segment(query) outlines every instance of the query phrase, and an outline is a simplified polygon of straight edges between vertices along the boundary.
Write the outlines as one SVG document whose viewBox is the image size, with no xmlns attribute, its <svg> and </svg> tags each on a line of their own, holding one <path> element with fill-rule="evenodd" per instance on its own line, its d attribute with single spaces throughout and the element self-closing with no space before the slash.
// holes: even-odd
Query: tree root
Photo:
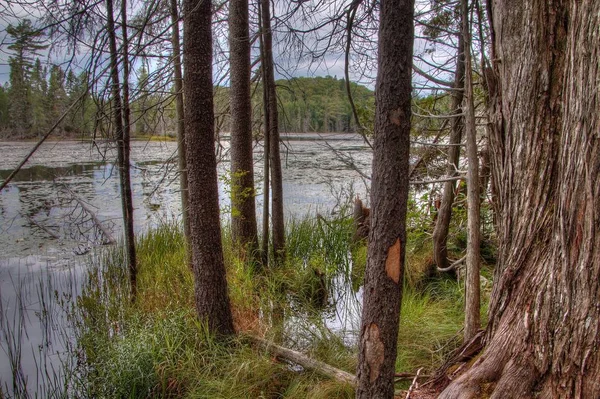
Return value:
<svg viewBox="0 0 600 399">
<path fill-rule="evenodd" d="M 470 368 L 457 378 L 451 381 L 438 397 L 442 399 L 475 399 L 488 396 L 492 399 L 524 399 L 533 398 L 535 389 L 540 377 L 531 358 L 532 354 L 527 352 L 510 351 L 513 353 L 508 355 L 505 347 L 492 346 L 487 353 L 481 355 Z"/>
</svg>

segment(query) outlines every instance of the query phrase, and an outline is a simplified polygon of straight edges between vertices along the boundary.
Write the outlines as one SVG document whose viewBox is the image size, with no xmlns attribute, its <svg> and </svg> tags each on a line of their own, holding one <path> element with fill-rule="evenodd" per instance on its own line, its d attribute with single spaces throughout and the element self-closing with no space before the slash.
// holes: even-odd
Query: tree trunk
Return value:
<svg viewBox="0 0 600 399">
<path fill-rule="evenodd" d="M 467 179 L 467 208 L 468 206 L 466 273 L 465 284 L 465 306 L 464 341 L 468 341 L 475 336 L 481 325 L 480 320 L 480 211 L 479 164 L 477 148 L 477 137 L 474 104 L 471 53 L 471 41 L 468 0 L 461 0 L 462 18 L 462 33 L 464 40 L 465 71 L 464 98 L 465 128 L 468 164 Z"/>
<path fill-rule="evenodd" d="M 263 103 L 264 125 L 264 141 L 263 158 L 264 164 L 263 175 L 263 210 L 262 227 L 263 231 L 261 249 L 261 260 L 262 266 L 268 266 L 269 256 L 269 241 L 270 215 L 269 211 L 270 207 L 270 165 L 269 161 L 270 157 L 270 133 L 269 110 L 269 94 L 265 83 L 268 79 L 266 71 L 264 67 L 266 55 L 265 54 L 264 35 L 260 34 L 261 65 L 263 85 Z M 262 20 L 262 11 L 261 2 L 259 1 L 258 5 L 260 12 L 259 20 L 261 33 L 264 31 Z"/>
<path fill-rule="evenodd" d="M 481 398 L 483 386 L 491 398 L 600 398 L 600 354 L 598 347 L 600 332 L 598 299 L 600 295 L 600 167 L 600 88 L 597 83 L 600 79 L 600 2 L 593 0 L 554 2 L 537 0 L 528 2 L 494 2 L 492 11 L 494 34 L 494 59 L 498 91 L 490 93 L 495 108 L 493 133 L 490 138 L 490 156 L 497 199 L 499 251 L 491 300 L 484 352 L 466 373 L 451 382 L 440 398 Z"/>
<path fill-rule="evenodd" d="M 230 80 L 231 140 L 231 200 L 232 234 L 233 242 L 240 252 L 242 258 L 253 258 L 258 247 L 253 162 L 252 131 L 250 91 L 250 49 L 248 0 L 231 0 L 229 4 Z"/>
<path fill-rule="evenodd" d="M 412 0 L 382 0 L 379 34 L 378 73 L 376 89 L 376 111 L 371 199 L 371 229 L 369 234 L 368 259 L 365 277 L 364 298 L 359 345 L 359 362 L 357 370 L 357 398 L 392 398 L 394 394 L 394 378 L 399 318 L 401 305 L 406 239 L 405 225 L 407 208 L 410 136 L 412 55 L 414 31 L 413 22 L 414 4 Z"/>
<path fill-rule="evenodd" d="M 272 46 L 272 37 L 270 9 L 270 0 L 261 0 L 262 26 L 263 30 L 264 52 L 263 66 L 267 80 L 263 81 L 268 94 L 270 157 L 272 218 L 272 225 L 274 260 L 281 263 L 285 256 L 285 235 L 283 201 L 282 172 L 279 145 L 280 139 L 279 132 L 277 103 Z"/>
<path fill-rule="evenodd" d="M 436 224 L 433 233 L 433 251 L 434 261 L 439 269 L 445 269 L 449 267 L 448 258 L 447 243 L 448 235 L 456 189 L 456 181 L 449 181 L 444 183 L 443 193 L 439 209 L 437 215 Z M 462 134 L 464 121 L 464 117 L 454 117 L 450 119 L 452 125 L 449 141 L 446 174 L 449 177 L 457 176 L 460 156 L 460 145 L 462 138 Z M 452 96 L 451 108 L 456 115 L 462 113 L 462 107 L 465 70 L 464 59 L 464 41 L 462 33 L 458 32 L 458 52 L 456 58 L 456 66 L 454 83 L 453 87 Z"/>
<path fill-rule="evenodd" d="M 211 2 L 200 0 L 184 0 L 184 31 L 186 35 L 184 41 L 184 90 L 186 145 L 186 158 L 188 170 L 189 206 L 190 229 L 191 229 L 190 243 L 195 282 L 195 302 L 199 318 L 207 323 L 211 332 L 223 335 L 233 334 L 234 330 L 227 288 L 227 283 L 222 248 L 214 135 L 214 125 L 212 59 Z"/>
<path fill-rule="evenodd" d="M 123 47 L 123 69 L 124 75 L 123 96 L 122 100 L 118 68 L 118 55 L 117 51 L 113 1 L 106 0 L 107 12 L 107 28 L 109 36 L 111 77 L 115 127 L 118 152 L 118 165 L 120 177 L 120 184 L 126 258 L 130 275 L 131 300 L 135 300 L 137 289 L 137 273 L 133 213 L 133 206 L 130 175 L 129 118 L 129 107 L 123 106 L 129 102 L 128 83 L 128 64 L 126 22 L 126 2 L 123 0 L 122 7 L 123 28 L 124 32 Z"/>
<path fill-rule="evenodd" d="M 180 177 L 180 186 L 182 210 L 182 218 L 186 240 L 189 245 L 190 227 L 188 212 L 189 208 L 188 189 L 188 183 L 185 141 L 184 109 L 183 88 L 183 81 L 181 63 L 179 25 L 179 19 L 178 4 L 177 0 L 170 0 L 170 9 L 172 25 L 172 36 L 174 77 L 174 83 L 176 110 L 176 127 L 178 147 L 178 166 Z"/>
</svg>

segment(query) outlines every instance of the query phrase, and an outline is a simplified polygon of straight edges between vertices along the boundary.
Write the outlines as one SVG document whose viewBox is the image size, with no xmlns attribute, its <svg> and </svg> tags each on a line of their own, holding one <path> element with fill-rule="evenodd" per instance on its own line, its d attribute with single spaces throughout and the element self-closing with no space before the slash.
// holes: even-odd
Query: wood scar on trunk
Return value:
<svg viewBox="0 0 600 399">
<path fill-rule="evenodd" d="M 401 117 L 400 119 L 401 113 L 401 109 L 396 109 L 391 111 L 390 112 L 390 116 L 389 114 L 390 121 L 394 124 L 398 126 L 400 126 L 401 122 Z"/>
<path fill-rule="evenodd" d="M 389 247 L 385 267 L 386 273 L 397 285 L 399 282 L 401 271 L 401 243 L 399 237 L 394 244 Z"/>
<path fill-rule="evenodd" d="M 366 327 L 363 337 L 365 344 L 365 355 L 366 361 L 369 367 L 369 375 L 370 383 L 372 383 L 379 377 L 381 366 L 384 360 L 384 351 L 385 347 L 380 338 L 380 331 L 378 325 L 373 322 Z"/>
</svg>

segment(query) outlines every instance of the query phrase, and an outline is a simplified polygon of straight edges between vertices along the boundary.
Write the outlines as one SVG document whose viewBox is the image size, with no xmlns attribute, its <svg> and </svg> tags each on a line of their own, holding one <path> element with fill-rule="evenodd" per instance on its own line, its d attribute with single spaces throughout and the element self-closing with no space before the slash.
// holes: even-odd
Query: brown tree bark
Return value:
<svg viewBox="0 0 600 399">
<path fill-rule="evenodd" d="M 212 76 L 212 53 L 211 2 L 203 0 L 184 0 L 184 90 L 186 145 L 186 156 L 188 171 L 190 235 L 190 243 L 195 281 L 195 303 L 199 318 L 207 323 L 211 332 L 222 335 L 234 334 L 234 330 L 227 288 L 227 283 L 222 248 L 214 135 L 213 85 Z"/>
<path fill-rule="evenodd" d="M 462 33 L 464 40 L 465 71 L 464 98 L 465 128 L 468 165 L 467 178 L 467 244 L 465 290 L 465 304 L 464 341 L 470 341 L 481 327 L 480 316 L 480 195 L 479 164 L 473 90 L 471 43 L 468 0 L 461 0 L 462 28 Z"/>
<path fill-rule="evenodd" d="M 178 147 L 178 163 L 182 211 L 182 218 L 184 229 L 185 240 L 189 243 L 190 231 L 190 226 L 188 212 L 189 207 L 188 190 L 187 162 L 186 161 L 184 111 L 183 88 L 183 80 L 181 64 L 179 25 L 179 17 L 178 4 L 177 0 L 170 0 L 170 8 L 172 28 L 171 40 L 173 48 L 174 86 L 175 93 L 176 115 L 176 127 Z"/>
<path fill-rule="evenodd" d="M 122 98 L 118 68 L 118 61 L 119 55 L 117 51 L 113 0 L 106 0 L 107 12 L 107 28 L 109 36 L 111 87 L 114 112 L 114 120 L 117 144 L 117 161 L 119 170 L 122 211 L 123 215 L 125 249 L 130 278 L 131 299 L 135 301 L 137 290 L 137 266 L 135 246 L 133 210 L 130 173 L 130 138 L 128 77 L 128 46 L 126 26 L 126 0 L 122 4 L 123 48 L 122 58 L 124 78 Z"/>
<path fill-rule="evenodd" d="M 357 398 L 392 398 L 394 394 L 394 378 L 398 330 L 402 293 L 406 238 L 406 213 L 407 209 L 411 110 L 411 81 L 414 28 L 413 24 L 414 4 L 413 0 L 382 0 L 379 33 L 378 72 L 376 87 L 376 110 L 371 198 L 371 228 L 369 236 L 367 269 L 365 274 L 364 297 L 359 344 L 359 362 L 357 370 Z"/>
<path fill-rule="evenodd" d="M 253 163 L 252 132 L 250 89 L 250 48 L 248 0 L 230 0 L 229 7 L 230 80 L 231 140 L 231 176 L 232 236 L 234 244 L 238 249 L 242 258 L 253 258 L 258 247 Z"/>
<path fill-rule="evenodd" d="M 447 269 L 449 265 L 448 260 L 447 242 L 456 188 L 456 181 L 447 181 L 444 184 L 440 207 L 437 213 L 437 218 L 433 233 L 433 253 L 434 261 L 439 269 Z M 451 131 L 449 141 L 450 145 L 448 149 L 446 175 L 449 177 L 457 176 L 461 149 L 460 145 L 464 126 L 464 117 L 453 117 L 451 120 Z M 462 107 L 465 70 L 464 59 L 464 41 L 462 33 L 458 32 L 458 53 L 456 57 L 456 68 L 453 88 L 458 90 L 452 90 L 451 107 L 454 113 L 458 114 L 462 113 Z"/>
<path fill-rule="evenodd" d="M 261 0 L 261 7 L 264 50 L 263 67 L 265 71 L 265 75 L 267 79 L 263 82 L 268 94 L 269 126 L 270 155 L 271 193 L 272 215 L 272 229 L 274 258 L 275 262 L 281 262 L 285 256 L 285 233 L 283 201 L 282 173 L 280 151 L 280 137 L 279 133 L 277 101 L 274 73 L 274 67 L 272 45 L 272 37 L 270 7 L 270 0 Z"/>
<path fill-rule="evenodd" d="M 600 398 L 600 322 L 600 235 L 598 231 L 600 224 L 600 85 L 600 2 L 593 0 L 547 2 L 542 0 L 528 2 L 494 1 L 492 12 L 495 41 L 494 67 L 498 81 L 498 92 L 490 93 L 495 107 L 493 134 L 490 138 L 492 173 L 497 200 L 499 251 L 491 299 L 485 349 L 470 369 L 450 384 L 440 398 L 477 398 L 482 396 L 484 386 L 490 398 Z"/>
</svg>

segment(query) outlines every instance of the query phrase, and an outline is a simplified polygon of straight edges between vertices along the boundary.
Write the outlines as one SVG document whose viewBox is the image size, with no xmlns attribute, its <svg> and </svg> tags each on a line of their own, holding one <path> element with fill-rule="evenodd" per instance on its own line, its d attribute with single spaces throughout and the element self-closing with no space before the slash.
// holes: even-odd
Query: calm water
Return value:
<svg viewBox="0 0 600 399">
<path fill-rule="evenodd" d="M 43 383 L 37 376 L 37 370 L 45 368 L 39 361 L 50 362 L 50 368 L 60 369 L 59 354 L 65 347 L 52 337 L 67 327 L 60 310 L 49 307 L 49 297 L 53 295 L 77 295 L 87 253 L 102 245 L 107 238 L 97 226 L 98 220 L 107 233 L 118 239 L 122 231 L 118 178 L 118 171 L 113 167 L 117 152 L 107 145 L 76 142 L 51 142 L 43 145 L 8 186 L 0 194 L 0 303 L 1 307 L 0 332 L 0 380 L 5 392 L 13 392 L 12 381 L 16 372 L 18 378 L 25 378 L 30 389 L 44 398 Z M 286 136 L 282 148 L 284 203 L 289 218 L 336 212 L 340 203 L 357 194 L 364 198 L 367 184 L 353 167 L 369 175 L 371 155 L 359 136 L 346 134 Z M 134 217 L 137 233 L 142 232 L 165 221 L 179 220 L 181 209 L 176 158 L 176 142 L 133 142 L 132 147 L 132 179 L 134 198 Z M 0 179 L 5 179 L 34 144 L 18 142 L 0 142 Z M 328 327 L 341 332 L 355 330 L 355 319 L 352 299 L 344 299 L 333 313 L 323 316 Z M 262 186 L 262 148 L 258 144 L 255 150 L 257 188 Z M 221 208 L 225 219 L 229 202 L 224 178 L 219 184 Z M 219 176 L 226 176 L 229 165 L 227 154 L 228 142 L 223 142 Z M 38 315 L 55 311 L 52 325 L 43 325 Z M 259 215 L 264 197 L 259 194 L 256 199 Z M 15 342 L 22 342 L 21 352 L 12 350 Z"/>
</svg>

